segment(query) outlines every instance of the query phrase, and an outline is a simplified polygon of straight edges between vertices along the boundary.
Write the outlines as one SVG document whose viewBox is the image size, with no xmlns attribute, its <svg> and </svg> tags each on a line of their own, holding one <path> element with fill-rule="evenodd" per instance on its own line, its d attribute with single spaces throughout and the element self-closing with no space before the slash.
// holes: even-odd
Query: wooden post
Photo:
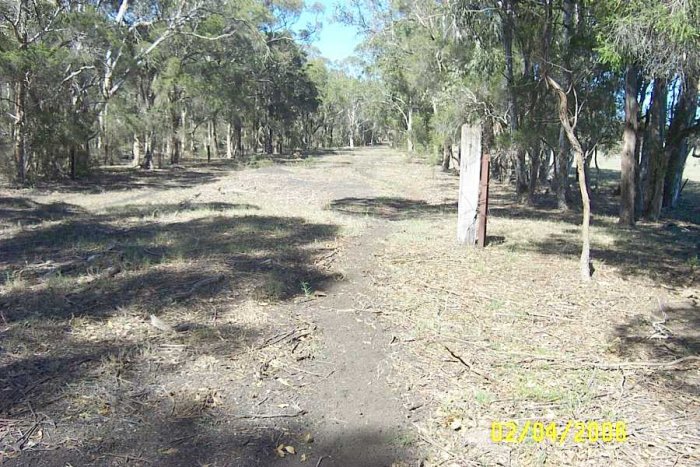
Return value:
<svg viewBox="0 0 700 467">
<path fill-rule="evenodd" d="M 489 198 L 490 159 L 490 154 L 488 150 L 488 146 L 487 144 L 481 160 L 481 169 L 480 192 L 478 212 L 479 212 L 478 223 L 478 233 L 477 238 L 479 247 L 483 249 L 486 245 L 487 231 L 487 221 Z"/>
<path fill-rule="evenodd" d="M 458 214 L 458 239 L 460 243 L 473 246 L 476 242 L 478 222 L 477 215 L 477 209 L 479 201 L 479 193 L 481 169 L 481 158 L 482 154 L 481 141 L 482 134 L 480 126 L 465 124 L 461 130 L 460 190 L 459 191 Z"/>
</svg>

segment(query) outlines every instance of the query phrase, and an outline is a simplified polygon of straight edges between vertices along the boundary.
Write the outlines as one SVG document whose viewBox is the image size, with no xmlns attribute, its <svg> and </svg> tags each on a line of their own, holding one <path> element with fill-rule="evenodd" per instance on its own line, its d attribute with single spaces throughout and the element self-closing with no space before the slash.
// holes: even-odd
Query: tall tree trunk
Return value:
<svg viewBox="0 0 700 467">
<path fill-rule="evenodd" d="M 689 150 L 687 140 L 686 129 L 694 123 L 697 114 L 698 82 L 698 76 L 686 75 L 683 80 L 676 110 L 668 132 L 666 145 L 668 153 L 668 168 L 665 179 L 663 206 L 671 208 L 677 207 L 682 187 L 683 174 Z"/>
<path fill-rule="evenodd" d="M 555 154 L 554 186 L 556 195 L 558 208 L 562 210 L 568 210 L 569 206 L 568 199 L 570 194 L 569 171 L 571 160 L 571 147 L 563 125 L 560 130 L 558 150 Z"/>
<path fill-rule="evenodd" d="M 141 163 L 141 142 L 140 137 L 138 133 L 134 133 L 133 137 L 132 152 L 132 167 L 139 167 Z"/>
<path fill-rule="evenodd" d="M 635 152 L 635 219 L 639 219 L 642 215 L 644 211 L 645 187 L 645 181 L 647 176 L 648 166 L 648 162 L 647 154 L 643 153 L 642 150 L 645 143 L 645 136 L 642 126 L 642 122 L 638 121 L 637 142 Z M 637 102 L 642 102 L 646 99 L 648 88 L 653 83 L 649 80 L 641 79 L 641 73 L 638 81 Z M 650 117 L 647 116 L 647 123 Z M 645 129 L 649 126 L 644 125 Z"/>
<path fill-rule="evenodd" d="M 28 165 L 26 118 L 26 101 L 27 93 L 25 76 L 21 76 L 15 85 L 14 114 L 14 156 L 16 167 L 17 181 L 22 184 L 26 182 Z"/>
<path fill-rule="evenodd" d="M 648 162 L 648 168 L 643 179 L 644 186 L 642 199 L 644 215 L 651 220 L 657 220 L 660 216 L 662 204 L 664 180 L 668 164 L 663 143 L 667 116 L 666 107 L 668 92 L 667 80 L 660 78 L 655 78 L 650 109 L 648 126 L 645 133 L 642 158 Z M 642 164 L 643 169 L 647 164 Z"/>
<path fill-rule="evenodd" d="M 232 127 L 231 123 L 227 123 L 226 132 L 226 158 L 230 160 L 231 159 L 233 158 L 233 150 L 232 131 Z"/>
<path fill-rule="evenodd" d="M 555 91 L 559 100 L 559 118 L 568 138 L 573 150 L 577 168 L 578 179 L 583 208 L 582 233 L 582 250 L 579 264 L 581 279 L 588 282 L 591 278 L 590 237 L 591 207 L 587 184 L 584 155 L 583 149 L 575 133 L 575 129 L 571 123 L 569 116 L 569 110 L 568 97 L 565 92 L 558 83 L 548 76 L 546 78 L 549 84 Z"/>
<path fill-rule="evenodd" d="M 413 139 L 413 109 L 411 105 L 408 109 L 407 120 L 407 149 L 409 153 L 414 152 L 415 147 Z"/>
<path fill-rule="evenodd" d="M 564 210 L 569 209 L 568 199 L 570 196 L 569 169 L 571 164 L 571 146 L 564 127 L 562 124 L 559 137 L 559 147 L 556 156 L 555 187 L 558 208 Z M 564 23 L 563 32 L 564 40 L 563 47 L 564 55 L 563 78 L 562 85 L 563 89 L 568 90 L 572 84 L 571 61 L 571 41 L 574 33 L 575 23 L 574 18 L 576 10 L 576 1 L 572 0 L 563 0 Z"/>
<path fill-rule="evenodd" d="M 154 168 L 153 155 L 152 132 L 144 133 L 144 158 L 143 167 L 148 170 L 152 170 Z"/>
<path fill-rule="evenodd" d="M 514 0 L 504 0 L 502 3 L 503 12 L 504 16 L 502 22 L 503 42 L 506 65 L 506 76 L 508 92 L 508 108 L 509 129 L 511 136 L 511 143 L 515 145 L 515 137 L 519 128 L 519 111 L 515 85 L 513 45 L 515 22 Z M 516 182 L 517 192 L 520 194 L 527 192 L 528 187 L 526 170 L 525 153 L 522 149 L 516 146 L 515 148 Z"/>
<path fill-rule="evenodd" d="M 273 130 L 271 126 L 269 126 L 268 129 L 266 136 L 265 145 L 265 150 L 266 154 L 271 155 L 273 154 L 274 150 L 273 140 L 274 136 Z"/>
<path fill-rule="evenodd" d="M 349 113 L 349 124 L 350 122 L 349 129 L 349 145 L 350 149 L 354 149 L 355 133 L 355 124 L 356 112 L 355 108 L 353 104 Z"/>
<path fill-rule="evenodd" d="M 213 157 L 215 158 L 219 158 L 219 148 L 217 128 L 217 121 L 216 114 L 212 120 L 212 149 Z"/>
<path fill-rule="evenodd" d="M 69 156 L 70 158 L 70 176 L 71 180 L 75 180 L 77 177 L 77 170 L 76 163 L 77 165 L 76 154 L 76 150 L 75 145 L 71 145 L 70 150 Z"/>
<path fill-rule="evenodd" d="M 541 155 L 541 149 L 538 147 L 534 147 L 530 149 L 530 157 L 531 161 L 530 166 L 530 172 L 528 190 L 528 203 L 532 205 L 535 203 L 535 196 L 537 188 L 537 184 L 539 179 L 539 175 L 540 165 L 542 160 Z"/>
<path fill-rule="evenodd" d="M 180 112 L 175 109 L 171 112 L 172 124 L 171 138 L 168 145 L 171 164 L 180 164 L 180 130 L 181 122 L 180 120 L 181 116 Z"/>
<path fill-rule="evenodd" d="M 207 152 L 207 158 L 209 159 L 211 158 L 211 154 L 213 142 L 213 128 L 212 121 L 210 120 L 208 121 L 207 122 L 207 140 L 206 144 Z"/>
<path fill-rule="evenodd" d="M 244 153 L 245 149 L 243 143 L 243 130 L 241 122 L 237 121 L 234 126 L 236 139 L 236 144 L 235 155 L 240 157 L 244 157 Z"/>
<path fill-rule="evenodd" d="M 188 141 L 187 134 L 188 133 L 187 128 L 187 112 L 184 108 L 181 112 L 180 122 L 181 120 L 180 143 L 180 149 L 181 157 L 185 159 L 191 156 L 191 154 L 188 154 L 188 149 L 187 151 L 188 146 L 187 141 Z"/>
<path fill-rule="evenodd" d="M 623 136 L 623 146 L 621 155 L 620 212 L 619 224 L 626 226 L 635 226 L 635 185 L 637 160 L 636 155 L 638 141 L 639 119 L 639 105 L 637 96 L 639 75 L 636 66 L 628 66 L 625 77 L 625 124 Z"/>
<path fill-rule="evenodd" d="M 107 102 L 105 104 L 98 115 L 98 119 L 100 134 L 98 141 L 98 146 L 102 150 L 103 162 L 105 164 L 109 163 L 110 155 L 110 142 L 107 133 L 107 116 L 109 107 Z M 99 154 L 97 156 L 99 159 Z"/>
<path fill-rule="evenodd" d="M 449 171 L 451 161 L 453 156 L 452 147 L 452 140 L 450 136 L 446 136 L 443 140 L 443 151 L 442 166 L 442 170 L 445 172 Z"/>
</svg>

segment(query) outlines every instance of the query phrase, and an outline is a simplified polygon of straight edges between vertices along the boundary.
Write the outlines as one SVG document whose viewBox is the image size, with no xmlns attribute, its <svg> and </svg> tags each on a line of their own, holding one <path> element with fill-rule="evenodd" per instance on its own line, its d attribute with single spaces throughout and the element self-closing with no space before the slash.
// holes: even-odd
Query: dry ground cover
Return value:
<svg viewBox="0 0 700 467">
<path fill-rule="evenodd" d="M 612 217 L 596 216 L 594 227 L 595 280 L 589 286 L 577 282 L 578 214 L 552 211 L 545 196 L 534 208 L 517 206 L 505 187 L 494 186 L 489 248 L 479 252 L 455 246 L 456 178 L 382 148 L 294 161 L 279 161 L 245 169 L 224 165 L 152 172 L 108 171 L 97 182 L 2 191 L 0 208 L 0 461 L 12 465 L 336 465 L 340 466 L 439 465 L 696 465 L 700 460 L 700 385 L 697 356 L 700 345 L 697 278 L 698 233 L 697 184 L 686 187 L 686 205 L 675 220 L 619 231 Z M 553 443 L 493 444 L 489 436 L 492 421 L 624 420 L 630 433 L 626 443 Z M 604 172 L 595 202 L 599 212 L 614 209 L 610 172 Z"/>
</svg>

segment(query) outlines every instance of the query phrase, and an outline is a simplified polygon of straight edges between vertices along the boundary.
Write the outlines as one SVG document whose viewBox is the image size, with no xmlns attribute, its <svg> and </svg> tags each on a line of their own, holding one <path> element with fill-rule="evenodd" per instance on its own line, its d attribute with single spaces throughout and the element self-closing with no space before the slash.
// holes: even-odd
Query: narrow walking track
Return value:
<svg viewBox="0 0 700 467">
<path fill-rule="evenodd" d="M 388 323 L 376 316 L 373 273 L 388 238 L 406 225 L 399 221 L 412 210 L 446 202 L 443 196 L 453 181 L 423 163 L 412 163 L 386 147 L 331 154 L 307 161 L 275 164 L 256 169 L 232 170 L 228 167 L 195 167 L 179 183 L 168 170 L 131 174 L 131 182 L 91 189 L 79 186 L 31 191 L 21 194 L 41 207 L 56 203 L 74 213 L 74 218 L 60 219 L 70 236 L 80 239 L 94 230 L 99 237 L 74 245 L 46 235 L 35 241 L 38 247 L 48 242 L 45 256 L 75 251 L 76 257 L 142 245 L 164 253 L 157 264 L 145 263 L 113 278 L 110 283 L 93 282 L 100 301 L 89 301 L 93 290 L 66 280 L 66 293 L 86 294 L 85 303 L 70 305 L 82 321 L 66 323 L 57 312 L 51 316 L 66 349 L 51 346 L 58 359 L 56 374 L 41 366 L 29 369 L 54 386 L 34 390 L 32 404 L 58 423 L 46 438 L 54 449 L 30 450 L 11 460 L 10 465 L 146 465 L 407 467 L 420 465 L 422 457 L 412 423 L 414 413 L 404 407 L 391 356 L 401 350 Z M 179 288 L 191 286 L 217 272 L 232 275 L 230 285 L 176 302 L 164 300 Z M 84 353 L 91 356 L 82 371 L 68 374 L 61 370 L 62 352 Z M 154 313 L 171 325 L 189 324 L 182 333 L 160 333 L 149 325 L 148 314 Z M 123 357 L 103 357 L 93 341 L 122 346 L 126 334 L 131 342 Z M 128 369 L 128 393 L 110 375 L 113 359 Z M 38 324 L 27 308 L 27 330 Z M 268 298 L 266 291 L 287 293 L 282 299 Z M 80 401 L 104 401 L 96 408 Z M 301 330 L 307 339 L 293 338 Z M 330 263 L 317 260 L 330 254 Z M 98 302 L 102 315 L 93 310 Z"/>
<path fill-rule="evenodd" d="M 332 368 L 330 375 L 316 383 L 300 397 L 297 404 L 307 412 L 302 423 L 314 436 L 313 457 L 304 460 L 299 456 L 287 456 L 279 465 L 304 466 L 320 461 L 323 466 L 364 467 L 416 466 L 421 463 L 415 444 L 416 437 L 410 422 L 410 411 L 401 402 L 400 389 L 389 384 L 388 378 L 393 370 L 390 355 L 394 336 L 372 311 L 362 311 L 363 302 L 373 300 L 371 273 L 376 270 L 375 253 L 398 227 L 384 216 L 363 216 L 368 225 L 359 236 L 350 239 L 343 248 L 334 267 L 343 272 L 343 279 L 330 285 L 322 299 L 302 303 L 291 308 L 299 317 L 318 326 L 322 350 L 316 359 L 324 361 L 323 367 L 308 361 L 306 370 L 317 373 Z M 341 200 L 359 200 L 380 197 L 404 200 L 421 200 L 421 188 L 409 182 L 412 178 L 411 169 L 421 172 L 418 176 L 430 180 L 429 169 L 424 166 L 408 167 L 405 159 L 383 149 L 342 156 L 353 176 L 326 181 L 312 180 L 302 174 L 295 175 L 297 181 L 321 200 L 323 205 Z M 324 158 L 313 171 L 322 173 L 326 164 L 336 164 L 335 158 Z M 310 210 L 319 208 L 310 204 Z"/>
<path fill-rule="evenodd" d="M 301 404 L 308 408 L 319 442 L 327 447 L 325 465 L 346 466 L 390 466 L 401 461 L 410 461 L 410 453 L 400 441 L 408 438 L 407 411 L 401 404 L 399 395 L 387 382 L 387 376 L 392 370 L 388 355 L 393 336 L 381 327 L 371 314 L 356 311 L 358 291 L 369 290 L 372 286 L 366 273 L 372 270 L 372 253 L 390 229 L 382 223 L 369 230 L 346 251 L 344 261 L 353 265 L 347 272 L 346 280 L 331 289 L 327 300 L 315 302 L 303 310 L 303 314 L 318 324 L 325 350 L 324 357 L 336 369 L 333 374 L 320 382 Z"/>
</svg>

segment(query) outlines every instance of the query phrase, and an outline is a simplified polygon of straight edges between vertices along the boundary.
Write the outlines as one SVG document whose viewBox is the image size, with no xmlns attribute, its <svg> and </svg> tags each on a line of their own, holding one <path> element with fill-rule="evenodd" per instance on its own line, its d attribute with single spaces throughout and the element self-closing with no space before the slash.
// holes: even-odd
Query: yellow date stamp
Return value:
<svg viewBox="0 0 700 467">
<path fill-rule="evenodd" d="M 513 421 L 507 422 L 493 421 L 491 428 L 491 440 L 495 443 L 504 443 L 519 444 L 532 441 L 539 443 L 547 442 L 563 444 L 570 440 L 577 444 L 590 443 L 624 443 L 627 439 L 627 427 L 625 422 L 621 421 L 614 422 L 606 421 L 569 421 L 559 426 L 556 422 L 525 421 L 519 424 Z"/>
</svg>

